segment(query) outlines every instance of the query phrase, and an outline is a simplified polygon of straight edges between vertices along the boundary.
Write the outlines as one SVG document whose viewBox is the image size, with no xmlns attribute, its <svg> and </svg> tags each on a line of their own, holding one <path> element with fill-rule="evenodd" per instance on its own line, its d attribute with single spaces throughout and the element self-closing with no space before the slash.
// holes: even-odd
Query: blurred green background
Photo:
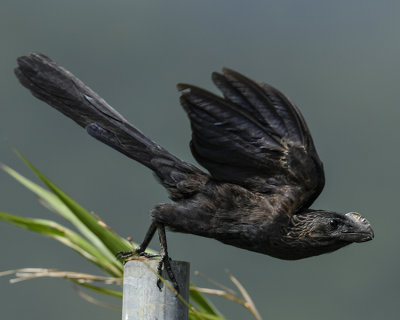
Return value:
<svg viewBox="0 0 400 320">
<path fill-rule="evenodd" d="M 325 166 L 327 186 L 313 207 L 335 210 L 340 212 L 359 211 L 373 224 L 376 237 L 372 242 L 352 245 L 334 253 L 300 261 L 283 261 L 221 244 L 213 240 L 187 235 L 168 233 L 170 253 L 174 259 L 191 261 L 191 268 L 229 285 L 225 270 L 229 268 L 248 290 L 264 319 L 398 319 L 400 258 L 398 246 L 399 148 L 400 18 L 400 1 L 210 1 L 137 1 L 20 1 L 2 0 L 0 7 L 0 160 L 28 176 L 33 177 L 11 150 L 15 147 L 70 195 L 86 207 L 102 216 L 119 234 L 141 241 L 149 223 L 149 212 L 154 205 L 167 200 L 166 193 L 147 169 L 89 137 L 82 129 L 56 111 L 34 98 L 18 84 L 13 74 L 16 58 L 32 51 L 43 52 L 74 73 L 145 133 L 179 157 L 194 162 L 188 147 L 190 132 L 188 121 L 178 102 L 176 82 L 188 82 L 212 90 L 210 73 L 225 66 L 235 69 L 254 79 L 272 84 L 288 95 L 300 108 L 308 123 L 320 156 Z M 81 299 L 66 280 L 33 280 L 13 285 L 5 278 L 0 278 L 0 318 L 5 319 L 121 319 L 117 312 L 97 307 Z M 20 267 L 50 267 L 77 271 L 96 272 L 95 268 L 76 254 L 52 240 L 0 223 L 0 271 Z M 31 194 L 4 173 L 0 171 L 0 210 L 31 217 L 53 218 Z M 229 319 L 249 319 L 250 315 L 239 306 L 214 298 L 218 306 Z M 194 275 L 191 280 L 197 285 L 208 285 Z"/>
</svg>

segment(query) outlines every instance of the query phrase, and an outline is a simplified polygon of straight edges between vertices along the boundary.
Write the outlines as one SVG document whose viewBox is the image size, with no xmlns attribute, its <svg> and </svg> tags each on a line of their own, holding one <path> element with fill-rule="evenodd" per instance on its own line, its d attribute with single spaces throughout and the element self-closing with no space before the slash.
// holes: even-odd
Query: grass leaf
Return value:
<svg viewBox="0 0 400 320">
<path fill-rule="evenodd" d="M 189 311 L 189 319 L 194 320 L 226 320 L 228 319 L 221 316 L 211 314 L 204 312 L 194 312 L 190 310 Z"/>
<path fill-rule="evenodd" d="M 75 232 L 51 220 L 26 218 L 10 214 L 4 212 L 0 212 L 0 220 L 10 223 L 41 234 L 59 241 L 80 254 L 90 261 L 94 263 L 107 272 L 115 276 L 121 276 L 121 272 L 113 264 L 107 263 L 107 261 L 101 253 L 86 240 Z"/>
<path fill-rule="evenodd" d="M 221 316 L 210 301 L 202 294 L 198 291 L 197 291 L 195 287 L 191 286 L 190 289 L 190 297 L 193 302 L 194 302 L 201 312 L 204 312 L 213 315 L 217 316 Z"/>
<path fill-rule="evenodd" d="M 21 154 L 17 152 L 18 155 L 39 178 L 74 214 L 78 219 L 102 241 L 112 254 L 115 254 L 120 251 L 131 251 L 132 248 L 128 241 L 122 238 L 112 231 L 109 228 L 104 222 L 94 216 L 71 198 L 48 179 L 35 167 L 25 158 Z"/>
<path fill-rule="evenodd" d="M 116 297 L 121 298 L 122 298 L 122 291 L 119 291 L 111 289 L 95 286 L 91 284 L 74 279 L 69 279 L 74 283 L 89 289 L 100 293 Z"/>
<path fill-rule="evenodd" d="M 120 270 L 120 274 L 122 275 L 123 269 L 122 265 L 104 244 L 86 225 L 82 223 L 68 207 L 56 196 L 54 194 L 35 183 L 26 178 L 14 170 L 4 164 L 0 164 L 0 168 L 1 168 L 12 177 L 38 196 L 42 204 L 43 204 L 52 211 L 55 212 L 73 224 L 80 232 L 84 236 L 91 242 L 110 263 L 114 264 L 116 268 Z"/>
<path fill-rule="evenodd" d="M 75 288 L 79 296 L 85 300 L 93 304 L 110 309 L 121 312 L 122 311 L 122 307 L 106 303 L 99 300 L 87 294 L 82 290 L 79 290 L 81 289 L 77 287 Z"/>
</svg>

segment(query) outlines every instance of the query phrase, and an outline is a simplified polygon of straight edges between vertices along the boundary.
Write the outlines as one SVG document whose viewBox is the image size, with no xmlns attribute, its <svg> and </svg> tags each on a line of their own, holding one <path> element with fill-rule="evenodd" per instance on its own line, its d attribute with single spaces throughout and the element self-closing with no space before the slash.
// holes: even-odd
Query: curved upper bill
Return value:
<svg viewBox="0 0 400 320">
<path fill-rule="evenodd" d="M 342 233 L 341 239 L 345 241 L 354 242 L 363 242 L 372 240 L 374 237 L 374 233 L 368 220 L 366 219 L 358 213 L 354 212 L 349 212 L 344 216 L 348 217 L 351 222 L 351 226 L 347 230 L 347 231 Z"/>
</svg>

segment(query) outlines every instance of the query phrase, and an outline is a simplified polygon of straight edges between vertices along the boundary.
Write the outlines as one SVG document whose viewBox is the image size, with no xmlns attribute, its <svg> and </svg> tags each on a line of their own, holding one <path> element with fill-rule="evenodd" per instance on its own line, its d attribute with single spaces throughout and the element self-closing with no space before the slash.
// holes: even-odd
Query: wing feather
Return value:
<svg viewBox="0 0 400 320">
<path fill-rule="evenodd" d="M 211 174 L 215 179 L 238 184 L 256 192 L 273 193 L 284 192 L 296 198 L 297 208 L 309 207 L 322 190 L 324 185 L 324 175 L 322 163 L 317 154 L 308 128 L 299 110 L 283 93 L 265 83 L 259 84 L 235 71 L 224 68 L 222 74 L 213 72 L 212 79 L 223 94 L 223 98 L 197 87 L 186 84 L 179 84 L 178 88 L 182 93 L 180 101 L 191 121 L 192 133 L 191 149 L 194 156 Z"/>
</svg>

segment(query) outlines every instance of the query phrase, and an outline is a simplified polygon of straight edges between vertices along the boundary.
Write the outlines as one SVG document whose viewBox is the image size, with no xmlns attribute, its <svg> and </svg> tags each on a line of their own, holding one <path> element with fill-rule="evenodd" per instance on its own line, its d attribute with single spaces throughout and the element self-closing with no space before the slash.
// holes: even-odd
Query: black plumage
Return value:
<svg viewBox="0 0 400 320">
<path fill-rule="evenodd" d="M 255 82 L 232 70 L 224 69 L 222 73 L 213 73 L 212 80 L 224 95 L 221 97 L 194 86 L 185 84 L 178 84 L 178 89 L 182 92 L 180 101 L 190 120 L 192 129 L 191 150 L 197 161 L 208 170 L 209 174 L 177 158 L 145 136 L 112 108 L 99 96 L 74 76 L 42 54 L 32 54 L 19 58 L 15 72 L 21 83 L 31 91 L 33 95 L 54 107 L 86 129 L 90 135 L 150 168 L 169 192 L 171 203 L 157 205 L 151 213 L 152 224 L 144 242 L 134 253 L 142 254 L 155 232 L 159 230 L 162 245 L 165 250 L 160 265 L 168 266 L 164 227 L 178 232 L 189 233 L 212 238 L 234 246 L 284 259 L 299 259 L 333 251 L 354 242 L 366 241 L 373 239 L 373 232 L 368 221 L 356 212 L 341 214 L 329 211 L 308 209 L 322 191 L 325 182 L 323 166 L 318 156 L 309 130 L 299 110 L 284 94 L 267 84 Z"/>
</svg>

